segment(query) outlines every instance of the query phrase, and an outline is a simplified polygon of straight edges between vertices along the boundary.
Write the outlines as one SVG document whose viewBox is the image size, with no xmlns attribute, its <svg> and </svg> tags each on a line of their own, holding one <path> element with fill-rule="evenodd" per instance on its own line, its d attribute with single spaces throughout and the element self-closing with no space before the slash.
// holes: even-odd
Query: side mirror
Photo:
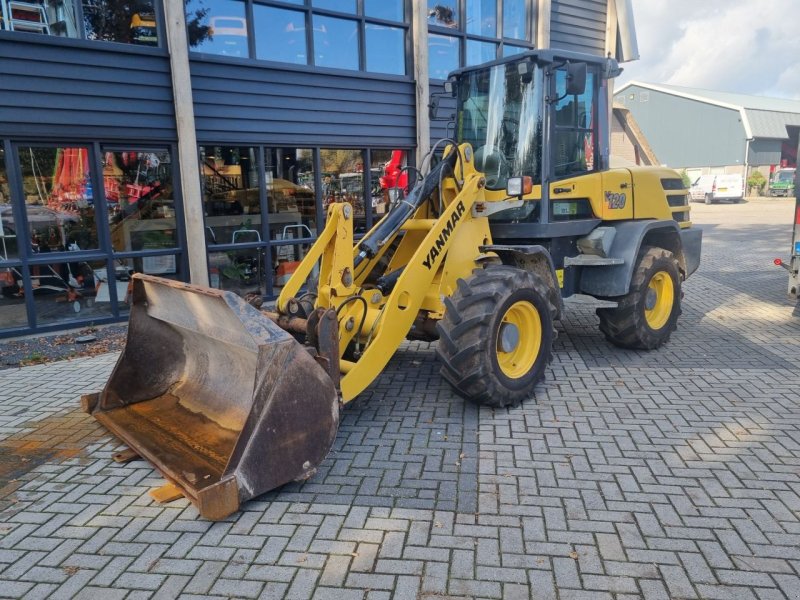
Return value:
<svg viewBox="0 0 800 600">
<path fill-rule="evenodd" d="M 579 62 L 577 63 L 568 63 L 566 66 L 567 71 L 566 90 L 566 95 L 581 95 L 585 92 L 587 72 L 587 64 L 583 62 Z"/>
</svg>

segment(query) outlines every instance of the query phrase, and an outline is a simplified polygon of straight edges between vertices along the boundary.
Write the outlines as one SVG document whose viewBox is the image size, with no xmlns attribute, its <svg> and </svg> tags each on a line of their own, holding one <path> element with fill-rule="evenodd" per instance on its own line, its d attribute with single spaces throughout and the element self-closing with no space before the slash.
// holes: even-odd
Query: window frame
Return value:
<svg viewBox="0 0 800 600">
<path fill-rule="evenodd" d="M 493 37 L 479 35 L 466 32 L 466 24 L 467 13 L 466 0 L 456 0 L 459 26 L 455 28 L 448 28 L 429 23 L 427 32 L 458 38 L 460 42 L 459 53 L 459 68 L 467 67 L 467 42 L 472 41 L 492 43 L 496 45 L 496 52 L 495 59 L 503 58 L 503 50 L 506 45 L 531 50 L 535 48 L 536 27 L 538 21 L 538 2 L 534 0 L 525 0 L 527 14 L 526 31 L 526 40 L 504 37 L 503 24 L 503 0 L 496 0 L 496 21 L 497 35 Z M 435 81 L 444 81 L 444 79 L 430 78 Z"/>
<path fill-rule="evenodd" d="M 65 37 L 51 34 L 47 35 L 22 31 L 9 30 L 4 27 L 0 29 L 0 39 L 7 36 L 15 40 L 20 35 L 23 39 L 34 40 L 38 43 L 44 42 L 46 43 L 55 42 L 59 44 L 73 45 L 81 47 L 95 48 L 99 45 L 113 48 L 118 50 L 122 48 L 132 49 L 136 52 L 164 55 L 167 51 L 165 17 L 163 5 L 163 0 L 153 0 L 153 9 L 156 19 L 156 26 L 158 41 L 155 46 L 139 45 L 127 42 L 104 40 L 94 40 L 87 37 L 83 4 L 83 0 L 74 0 L 75 14 L 78 25 L 78 37 Z"/>
<path fill-rule="evenodd" d="M 170 255 L 176 258 L 176 278 L 187 281 L 189 272 L 182 190 L 180 184 L 180 168 L 176 143 L 155 144 L 133 140 L 127 143 L 116 140 L 103 141 L 74 138 L 60 139 L 54 136 L 55 141 L 26 138 L 0 138 L 5 152 L 5 165 L 8 178 L 11 204 L 17 232 L 22 231 L 22 235 L 18 235 L 18 258 L 0 262 L 0 268 L 14 267 L 21 272 L 24 290 L 33 290 L 31 268 L 44 265 L 81 262 L 105 262 L 107 273 L 112 275 L 117 260 L 152 257 Z M 19 150 L 29 148 L 65 148 L 86 147 L 89 153 L 90 179 L 93 191 L 94 217 L 97 232 L 98 248 L 89 250 L 47 252 L 35 255 L 30 249 L 30 232 L 23 187 L 22 168 L 19 158 Z M 177 244 L 174 248 L 117 252 L 112 247 L 102 168 L 101 152 L 106 151 L 168 151 L 171 157 L 173 195 Z M 24 294 L 27 322 L 25 326 L 0 329 L 0 339 L 22 334 L 56 331 L 93 324 L 115 323 L 127 319 L 128 311 L 120 307 L 115 285 L 109 285 L 110 315 L 82 317 L 79 313 L 73 318 L 42 324 L 38 321 L 34 293 Z"/>
<path fill-rule="evenodd" d="M 366 16 L 364 12 L 364 0 L 356 0 L 356 13 L 349 13 L 312 6 L 311 0 L 304 0 L 301 5 L 279 0 L 242 0 L 245 4 L 248 38 L 248 57 L 229 57 L 188 48 L 191 60 L 193 55 L 207 59 L 252 63 L 293 70 L 306 70 L 363 76 L 385 79 L 390 78 L 402 80 L 412 80 L 412 28 L 411 19 L 414 0 L 402 0 L 405 19 L 401 22 Z M 302 12 L 304 16 L 307 57 L 306 63 L 290 63 L 266 59 L 256 58 L 256 34 L 254 20 L 254 9 L 256 5 L 298 12 Z M 359 44 L 358 53 L 358 70 L 316 65 L 316 54 L 314 44 L 313 19 L 315 15 L 352 21 L 356 21 Z M 404 39 L 403 52 L 404 75 L 371 71 L 366 70 L 366 24 L 385 26 L 403 30 Z"/>
</svg>

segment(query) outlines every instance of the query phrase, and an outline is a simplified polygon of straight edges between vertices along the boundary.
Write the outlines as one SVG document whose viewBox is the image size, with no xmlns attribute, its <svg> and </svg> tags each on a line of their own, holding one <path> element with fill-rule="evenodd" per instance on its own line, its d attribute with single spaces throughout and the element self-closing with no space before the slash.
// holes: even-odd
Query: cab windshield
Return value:
<svg viewBox="0 0 800 600">
<path fill-rule="evenodd" d="M 792 182 L 796 173 L 788 171 L 782 171 L 784 172 L 779 172 L 777 176 L 776 181 L 781 182 Z"/>
<path fill-rule="evenodd" d="M 487 189 L 505 189 L 509 177 L 526 175 L 532 177 L 534 183 L 541 183 L 541 164 L 543 121 L 543 78 L 541 68 L 528 62 L 528 68 L 532 70 L 532 76 L 529 82 L 524 81 L 518 70 L 518 61 L 462 75 L 458 86 L 456 134 L 457 142 L 470 142 L 475 152 L 475 166 L 486 175 Z"/>
</svg>

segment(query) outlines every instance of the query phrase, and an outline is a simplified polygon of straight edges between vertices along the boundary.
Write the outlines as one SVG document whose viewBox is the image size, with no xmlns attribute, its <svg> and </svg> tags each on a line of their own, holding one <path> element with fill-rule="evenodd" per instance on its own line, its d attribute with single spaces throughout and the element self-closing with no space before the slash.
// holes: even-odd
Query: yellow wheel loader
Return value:
<svg viewBox="0 0 800 600">
<path fill-rule="evenodd" d="M 274 314 L 258 311 L 233 294 L 136 274 L 127 346 L 103 392 L 84 397 L 84 408 L 157 468 L 210 519 L 220 519 L 237 510 L 241 502 L 295 479 L 309 478 L 334 443 L 341 406 L 355 398 L 377 378 L 406 338 L 436 341 L 442 376 L 467 400 L 497 408 L 512 407 L 531 397 L 551 358 L 555 322 L 564 314 L 564 299 L 582 294 L 599 299 L 600 328 L 611 344 L 650 350 L 667 342 L 680 314 L 682 281 L 698 268 L 702 233 L 690 226 L 687 193 L 677 172 L 663 168 L 608 169 L 608 80 L 619 72 L 615 61 L 567 52 L 533 51 L 453 73 L 446 86 L 456 101 L 454 139 L 437 143 L 411 187 L 361 240 L 353 241 L 353 208 L 347 203 L 331 204 L 323 231 L 280 294 Z"/>
</svg>

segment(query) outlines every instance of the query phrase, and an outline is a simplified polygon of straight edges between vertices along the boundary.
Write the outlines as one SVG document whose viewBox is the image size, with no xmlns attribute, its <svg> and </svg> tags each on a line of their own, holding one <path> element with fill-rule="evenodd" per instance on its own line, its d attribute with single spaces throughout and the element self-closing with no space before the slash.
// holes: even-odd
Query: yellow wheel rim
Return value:
<svg viewBox="0 0 800 600">
<path fill-rule="evenodd" d="M 648 325 L 651 329 L 658 330 L 664 327 L 667 323 L 672 312 L 675 294 L 673 280 L 667 272 L 662 271 L 657 273 L 651 278 L 646 292 L 645 305 L 645 318 Z"/>
<path fill-rule="evenodd" d="M 539 353 L 542 337 L 542 325 L 540 316 L 534 305 L 526 301 L 519 301 L 510 306 L 504 315 L 497 333 L 496 346 L 497 360 L 502 373 L 510 378 L 515 379 L 521 378 L 529 372 L 533 366 Z"/>
</svg>

